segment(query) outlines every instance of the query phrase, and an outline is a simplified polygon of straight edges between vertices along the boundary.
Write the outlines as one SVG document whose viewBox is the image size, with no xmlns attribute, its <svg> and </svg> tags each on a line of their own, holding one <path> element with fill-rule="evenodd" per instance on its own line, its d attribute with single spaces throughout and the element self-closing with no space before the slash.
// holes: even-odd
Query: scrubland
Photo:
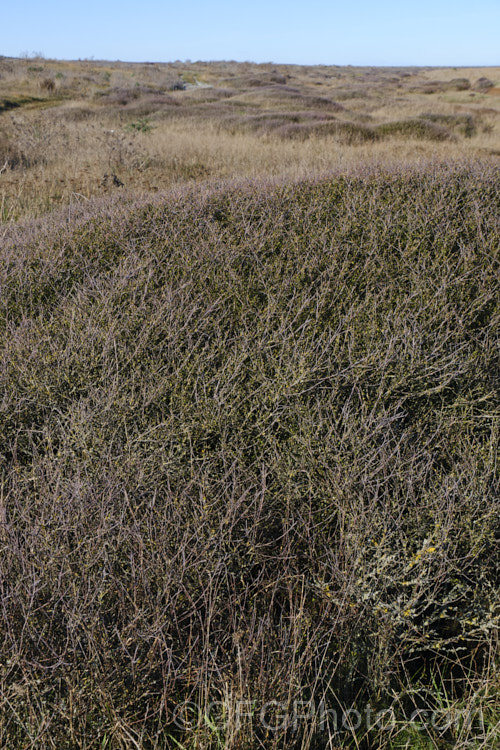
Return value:
<svg viewBox="0 0 500 750">
<path fill-rule="evenodd" d="M 1 748 L 161 749 L 486 748 L 498 746 L 500 731 L 499 615 L 500 515 L 498 448 L 500 429 L 500 156 L 499 103 L 500 70 L 382 69 L 207 63 L 140 64 L 2 59 L 0 63 L 0 350 L 0 744 Z"/>
<path fill-rule="evenodd" d="M 90 197 L 120 189 L 136 193 L 161 190 L 186 181 L 268 177 L 296 179 L 360 165 L 414 163 L 429 159 L 486 158 L 497 162 L 500 155 L 500 68 L 468 70 L 316 67 L 222 63 L 125 64 L 88 61 L 70 62 L 0 59 L 0 221 L 38 216 L 58 205 L 82 202 Z"/>
</svg>

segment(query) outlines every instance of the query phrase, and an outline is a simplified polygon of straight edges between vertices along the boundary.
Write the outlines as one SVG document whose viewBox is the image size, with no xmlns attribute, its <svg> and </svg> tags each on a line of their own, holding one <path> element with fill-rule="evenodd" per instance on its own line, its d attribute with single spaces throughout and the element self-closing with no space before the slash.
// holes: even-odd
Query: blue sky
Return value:
<svg viewBox="0 0 500 750">
<path fill-rule="evenodd" d="M 220 60 L 310 64 L 483 66 L 500 64 L 500 0 L 423 0 L 408 2 L 356 0 L 255 0 L 243 3 L 227 0 L 180 2 L 149 0 L 74 0 L 0 0 L 0 54 L 17 57 L 25 53 L 41 52 L 48 58 L 69 59 L 88 58 L 131 61 Z"/>
</svg>

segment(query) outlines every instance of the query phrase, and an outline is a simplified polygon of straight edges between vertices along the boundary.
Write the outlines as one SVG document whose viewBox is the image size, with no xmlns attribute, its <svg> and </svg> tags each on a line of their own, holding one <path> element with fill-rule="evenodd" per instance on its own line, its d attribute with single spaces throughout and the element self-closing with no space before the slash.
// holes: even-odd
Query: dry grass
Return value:
<svg viewBox="0 0 500 750">
<path fill-rule="evenodd" d="M 440 89 L 433 94 L 417 93 L 432 80 L 449 81 L 465 77 L 472 83 L 484 76 L 499 85 L 500 69 L 434 70 L 279 66 L 226 63 L 167 64 L 163 65 L 4 59 L 0 60 L 0 169 L 0 219 L 7 222 L 25 216 L 38 216 L 52 208 L 108 192 L 116 187 L 105 175 L 114 175 L 129 191 L 158 191 L 186 181 L 215 180 L 228 177 L 293 177 L 366 163 L 387 164 L 433 158 L 443 160 L 476 157 L 498 159 L 500 148 L 500 101 L 493 93 Z"/>
</svg>

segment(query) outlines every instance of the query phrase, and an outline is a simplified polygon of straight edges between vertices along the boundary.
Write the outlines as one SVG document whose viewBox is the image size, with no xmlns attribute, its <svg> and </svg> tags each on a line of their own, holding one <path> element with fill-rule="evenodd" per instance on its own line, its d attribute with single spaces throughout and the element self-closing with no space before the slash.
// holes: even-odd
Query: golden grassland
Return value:
<svg viewBox="0 0 500 750">
<path fill-rule="evenodd" d="M 257 64 L 232 62 L 147 64 L 0 58 L 0 221 L 7 222 L 24 217 L 36 217 L 57 206 L 70 204 L 119 189 L 136 193 L 161 190 L 179 183 L 238 177 L 297 178 L 369 164 L 380 165 L 413 164 L 431 159 L 446 161 L 473 158 L 500 159 L 500 68 L 385 68 Z"/>
</svg>

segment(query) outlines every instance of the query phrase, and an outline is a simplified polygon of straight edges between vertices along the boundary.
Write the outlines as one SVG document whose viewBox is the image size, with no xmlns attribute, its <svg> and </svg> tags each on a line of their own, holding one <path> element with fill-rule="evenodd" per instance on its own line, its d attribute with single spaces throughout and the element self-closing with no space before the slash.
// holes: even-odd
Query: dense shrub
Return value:
<svg viewBox="0 0 500 750">
<path fill-rule="evenodd" d="M 459 77 L 451 80 L 447 87 L 453 90 L 460 91 L 469 90 L 471 86 L 469 79 L 463 77 Z"/>
<path fill-rule="evenodd" d="M 419 118 L 386 123 L 377 126 L 376 131 L 380 136 L 389 136 L 405 138 L 413 138 L 425 140 L 440 141 L 452 140 L 453 136 L 450 130 L 437 122 Z"/>
<path fill-rule="evenodd" d="M 294 139 L 303 140 L 312 136 L 323 137 L 327 136 L 334 137 L 338 142 L 350 145 L 354 145 L 379 140 L 379 134 L 372 128 L 352 122 L 342 122 L 331 119 L 327 121 L 311 122 L 284 125 L 276 132 L 280 137 Z"/>
<path fill-rule="evenodd" d="M 469 138 L 476 134 L 476 123 L 474 115 L 470 114 L 453 114 L 431 113 L 424 113 L 420 116 L 425 121 L 439 124 Z"/>
<path fill-rule="evenodd" d="M 167 104 L 177 106 L 179 103 L 176 99 L 160 90 L 144 86 L 137 85 L 133 87 L 112 87 L 107 90 L 97 92 L 96 96 L 101 103 L 111 105 L 118 105 L 136 108 L 138 104 L 148 103 L 153 107 Z"/>
<path fill-rule="evenodd" d="M 500 340 L 500 209 L 498 168 L 444 168 L 418 171 L 371 173 L 273 187 L 264 183 L 173 195 L 127 207 L 117 202 L 87 207 L 72 224 L 62 212 L 59 226 L 13 228 L 0 256 L 0 476 L 1 480 L 0 585 L 0 744 L 5 747 L 164 747 L 193 742 L 173 721 L 173 710 L 186 699 L 200 707 L 202 720 L 210 701 L 248 700 L 259 708 L 266 701 L 325 700 L 328 705 L 386 705 L 404 688 L 410 697 L 417 676 L 430 692 L 438 673 L 458 694 L 494 657 L 492 642 L 499 618 L 500 511 L 498 447 Z M 299 745 L 308 738 L 284 732 L 265 735 L 260 726 L 246 735 L 223 739 L 227 745 Z M 197 735 L 205 745 L 222 742 L 207 718 Z"/>
<path fill-rule="evenodd" d="M 473 89 L 476 91 L 486 91 L 493 88 L 494 84 L 491 80 L 486 77 L 480 77 L 474 84 Z"/>
</svg>

